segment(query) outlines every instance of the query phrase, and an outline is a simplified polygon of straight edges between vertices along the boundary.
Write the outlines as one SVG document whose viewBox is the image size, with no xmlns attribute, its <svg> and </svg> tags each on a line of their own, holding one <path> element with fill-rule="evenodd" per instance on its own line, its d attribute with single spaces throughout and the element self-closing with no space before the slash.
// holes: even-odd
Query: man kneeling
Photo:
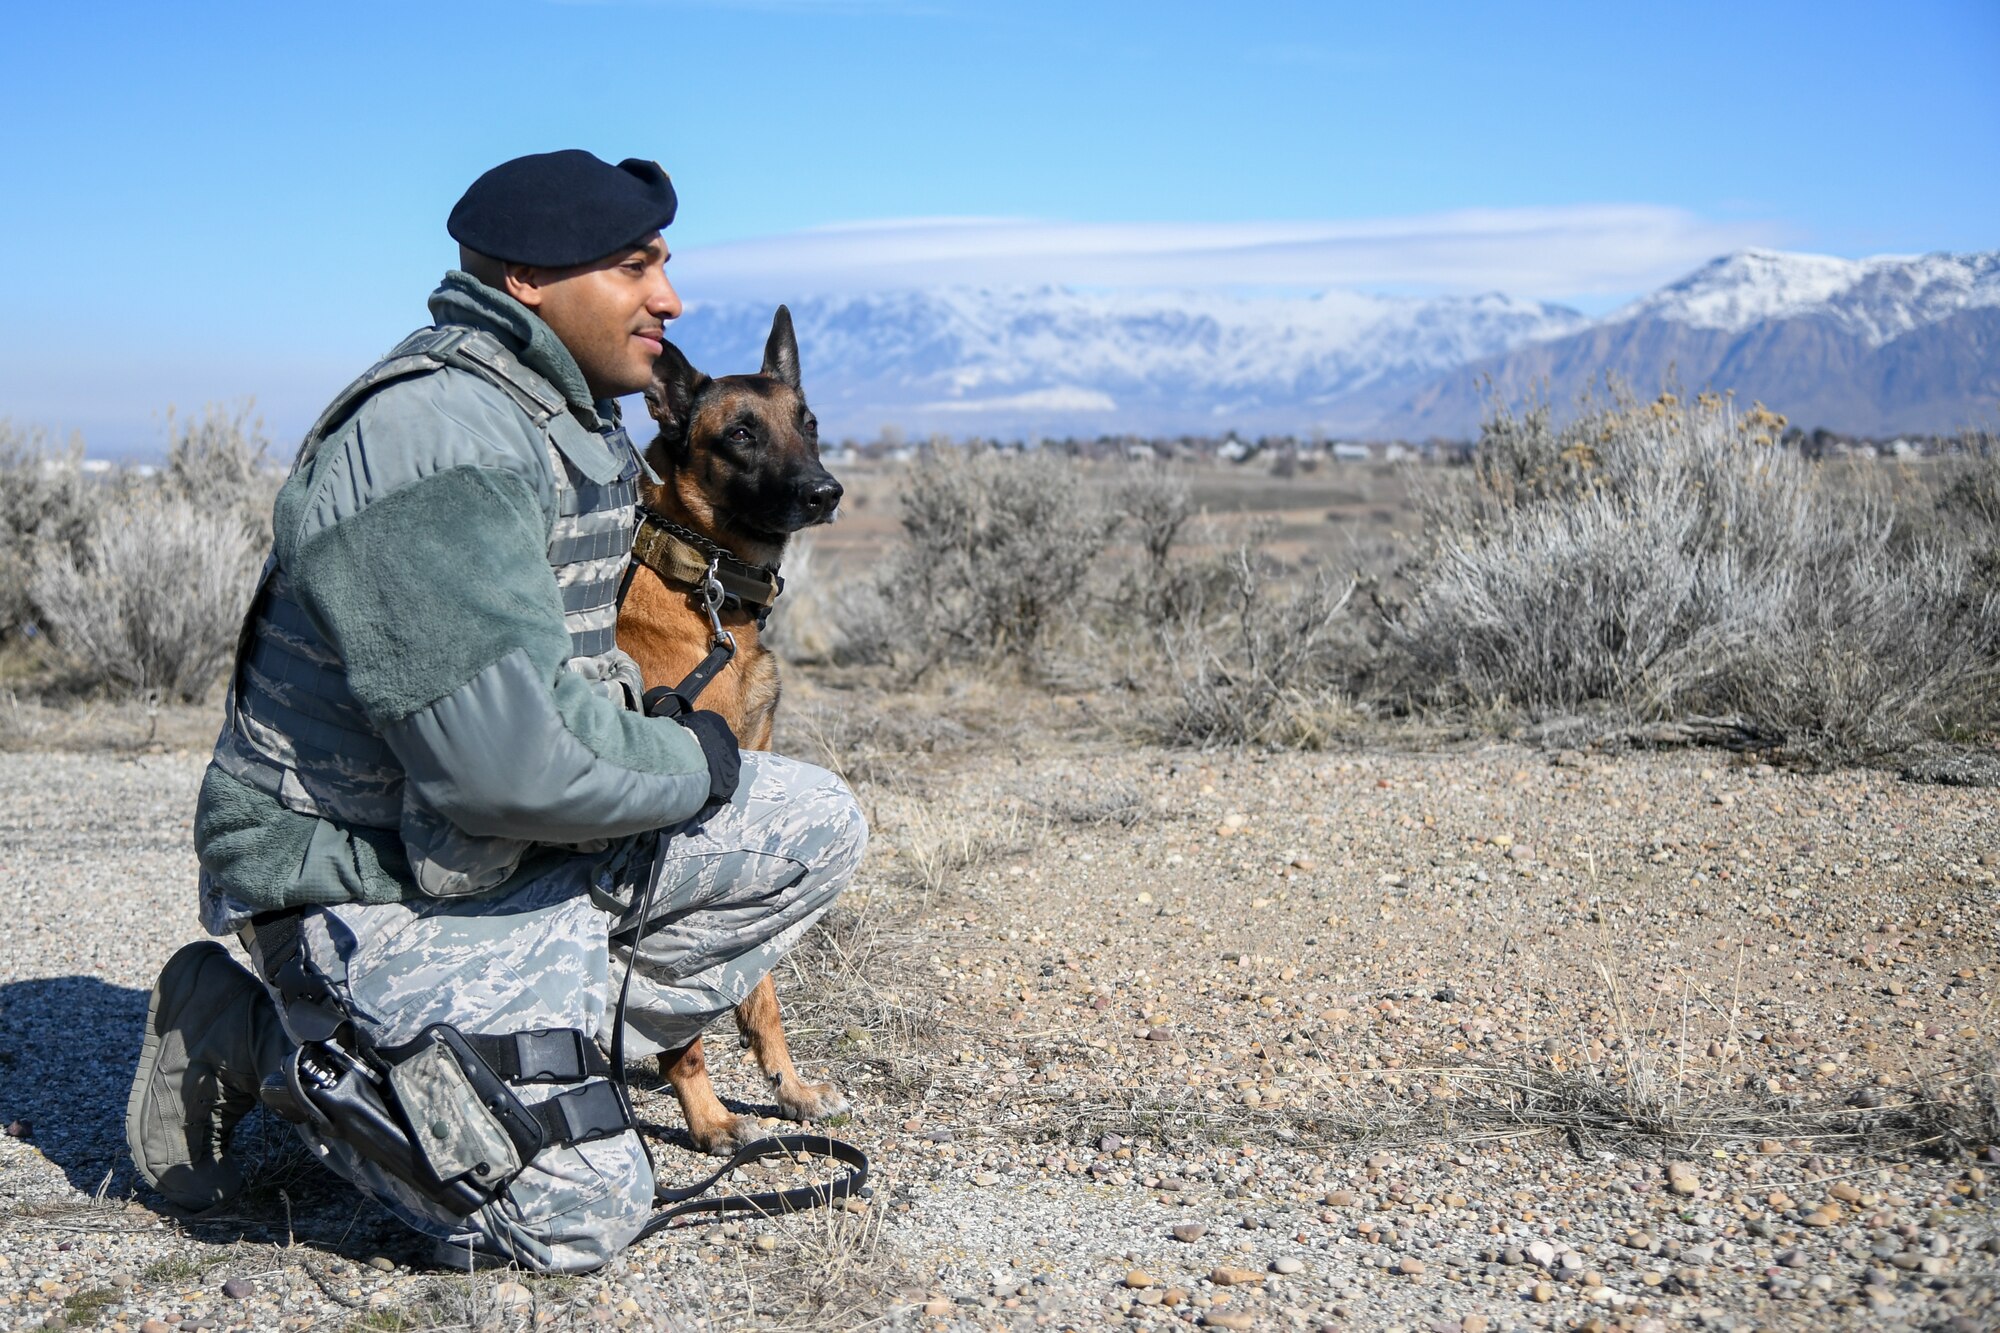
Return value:
<svg viewBox="0 0 2000 1333">
<path fill-rule="evenodd" d="M 321 1159 L 437 1243 L 444 1263 L 514 1262 L 540 1272 L 599 1267 L 637 1236 L 655 1199 L 651 1167 L 603 1056 L 615 956 L 640 960 L 625 1041 L 635 1056 L 680 1048 L 745 996 L 831 903 L 860 861 L 867 831 L 851 793 L 831 774 L 772 754 L 743 753 L 715 714 L 653 719 L 638 711 L 643 682 L 614 641 L 617 596 L 633 541 L 640 462 L 613 400 L 645 388 L 680 300 L 663 272 L 675 193 L 657 164 L 566 151 L 512 160 L 475 181 L 448 222 L 464 259 L 429 299 L 434 320 L 348 386 L 311 429 L 274 509 L 274 547 L 249 615 L 194 824 L 204 928 L 245 942 L 255 977 L 212 940 L 186 945 L 156 983 L 126 1122 L 138 1171 L 172 1203 L 198 1209 L 226 1201 L 245 1181 L 228 1148 L 232 1129 L 260 1098 L 293 1121 Z"/>
</svg>

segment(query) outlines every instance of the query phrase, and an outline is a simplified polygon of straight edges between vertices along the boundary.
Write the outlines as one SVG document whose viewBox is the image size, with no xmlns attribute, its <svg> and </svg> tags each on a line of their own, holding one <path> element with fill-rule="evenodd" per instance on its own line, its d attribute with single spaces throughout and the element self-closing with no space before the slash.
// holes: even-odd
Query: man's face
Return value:
<svg viewBox="0 0 2000 1333">
<path fill-rule="evenodd" d="M 534 311 L 549 325 L 577 362 L 594 397 L 609 398 L 642 391 L 651 383 L 654 362 L 662 350 L 665 323 L 682 314 L 682 303 L 663 270 L 669 253 L 658 233 L 636 247 L 574 268 L 548 269 L 508 264 L 505 271 L 506 291 Z"/>
</svg>

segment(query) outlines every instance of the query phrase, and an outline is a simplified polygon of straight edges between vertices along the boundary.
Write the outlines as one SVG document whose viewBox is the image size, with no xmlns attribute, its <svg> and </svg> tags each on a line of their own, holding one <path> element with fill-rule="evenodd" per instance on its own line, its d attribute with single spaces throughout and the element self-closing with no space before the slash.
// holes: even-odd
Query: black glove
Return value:
<svg viewBox="0 0 2000 1333">
<path fill-rule="evenodd" d="M 646 692 L 646 710 L 648 715 L 672 718 L 694 735 L 700 745 L 709 770 L 711 802 L 724 804 L 733 796 L 740 782 L 741 754 L 737 739 L 724 718 L 713 711 L 702 710 L 682 712 L 683 701 L 666 687 L 657 687 Z"/>
</svg>

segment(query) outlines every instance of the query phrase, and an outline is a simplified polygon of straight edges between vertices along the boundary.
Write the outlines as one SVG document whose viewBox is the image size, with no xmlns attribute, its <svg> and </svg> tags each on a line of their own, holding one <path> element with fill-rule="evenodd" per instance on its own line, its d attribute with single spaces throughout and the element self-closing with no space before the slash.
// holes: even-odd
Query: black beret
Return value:
<svg viewBox="0 0 2000 1333">
<path fill-rule="evenodd" d="M 668 174 L 655 162 L 630 157 L 614 167 L 585 150 L 573 149 L 513 158 L 483 173 L 454 206 L 447 221 L 448 234 L 472 251 L 506 262 L 554 268 L 583 264 L 619 251 L 667 226 L 674 218 L 677 200 Z"/>
</svg>

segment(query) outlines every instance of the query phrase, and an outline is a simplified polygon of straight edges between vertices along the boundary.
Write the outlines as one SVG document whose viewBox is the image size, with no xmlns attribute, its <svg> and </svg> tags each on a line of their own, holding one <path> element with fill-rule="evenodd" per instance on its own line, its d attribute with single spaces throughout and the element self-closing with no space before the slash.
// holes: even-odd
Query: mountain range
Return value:
<svg viewBox="0 0 2000 1333">
<path fill-rule="evenodd" d="M 1852 260 L 1751 249 L 1726 256 L 1596 321 L 1564 306 L 1497 294 L 1410 299 L 1337 291 L 1295 296 L 949 288 L 806 298 L 792 303 L 808 393 L 826 438 L 873 438 L 890 426 L 910 435 L 1062 436 L 1261 433 L 1389 438 L 1470 437 L 1494 396 L 1516 403 L 1539 392 L 1563 406 L 1610 373 L 1644 394 L 1671 382 L 1685 389 L 1731 389 L 1800 423 L 1854 433 L 1943 432 L 2000 418 L 2000 252 Z M 669 334 L 699 367 L 715 375 L 756 369 L 773 307 L 739 301 L 693 303 Z"/>
</svg>

